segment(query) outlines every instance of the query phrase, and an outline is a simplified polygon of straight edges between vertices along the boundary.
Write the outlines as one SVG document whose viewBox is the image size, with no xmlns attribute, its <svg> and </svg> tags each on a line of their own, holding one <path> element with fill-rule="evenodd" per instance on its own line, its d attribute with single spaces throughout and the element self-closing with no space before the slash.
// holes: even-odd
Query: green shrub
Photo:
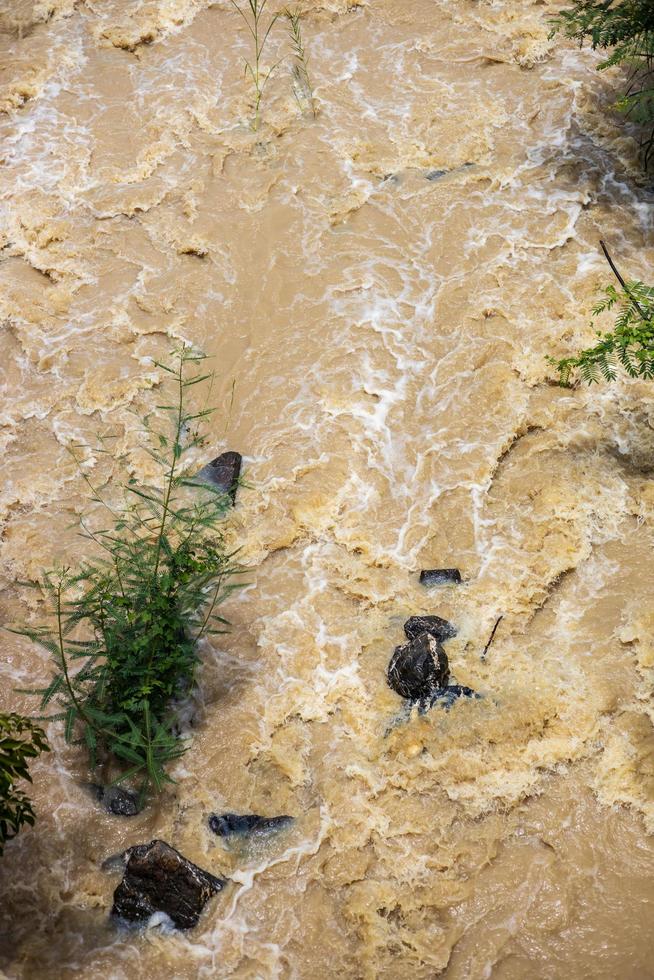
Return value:
<svg viewBox="0 0 654 980">
<path fill-rule="evenodd" d="M 588 40 L 594 49 L 614 49 L 611 55 L 597 67 L 602 70 L 614 65 L 625 65 L 628 70 L 627 89 L 615 106 L 648 131 L 643 142 L 644 163 L 647 168 L 654 149 L 654 3 L 650 0 L 574 0 L 570 7 L 562 11 L 554 20 L 554 29 L 562 31 L 582 44 Z"/>
<path fill-rule="evenodd" d="M 184 753 L 186 747 L 179 737 L 178 700 L 191 688 L 199 661 L 199 641 L 209 633 L 223 632 L 227 621 L 218 614 L 219 607 L 234 588 L 238 570 L 224 545 L 220 526 L 230 505 L 230 497 L 188 477 L 183 460 L 187 452 L 205 443 L 197 428 L 211 410 L 192 413 L 185 407 L 188 389 L 211 378 L 194 367 L 204 356 L 184 348 L 175 352 L 173 364 L 159 364 L 175 391 L 171 403 L 156 406 L 169 417 L 171 432 L 165 432 L 149 417 L 143 420 L 147 450 L 161 472 L 160 485 L 140 485 L 132 478 L 124 485 L 125 503 L 117 509 L 106 503 L 85 476 L 94 500 L 105 507 L 110 517 L 109 528 L 94 531 L 83 521 L 83 532 L 98 554 L 73 571 L 67 568 L 45 576 L 44 585 L 51 604 L 55 627 L 18 630 L 49 650 L 55 668 L 50 684 L 39 692 L 42 711 L 52 703 L 59 708 L 52 717 L 63 721 L 66 740 L 84 743 L 92 766 L 109 761 L 120 771 L 116 780 L 139 778 L 142 799 L 152 786 L 158 791 L 169 778 L 164 766 Z"/>
<path fill-rule="evenodd" d="M 574 356 L 558 360 L 547 358 L 558 370 L 561 384 L 568 385 L 575 375 L 579 375 L 587 383 L 597 382 L 601 377 L 610 382 L 617 377 L 617 370 L 620 365 L 630 377 L 654 378 L 654 286 L 647 286 L 639 281 L 626 282 L 619 273 L 608 253 L 606 246 L 601 244 L 618 281 L 619 289 L 610 284 L 603 291 L 603 298 L 592 311 L 593 320 L 604 312 L 615 308 L 617 312 L 614 329 L 605 333 L 597 331 L 598 343 Z"/>
<path fill-rule="evenodd" d="M 28 761 L 44 751 L 50 751 L 43 730 L 21 715 L 0 713 L 0 855 L 2 855 L 5 842 L 14 837 L 25 824 L 34 825 L 35 818 L 30 799 L 15 785 L 21 780 L 32 781 L 28 768 Z"/>
</svg>

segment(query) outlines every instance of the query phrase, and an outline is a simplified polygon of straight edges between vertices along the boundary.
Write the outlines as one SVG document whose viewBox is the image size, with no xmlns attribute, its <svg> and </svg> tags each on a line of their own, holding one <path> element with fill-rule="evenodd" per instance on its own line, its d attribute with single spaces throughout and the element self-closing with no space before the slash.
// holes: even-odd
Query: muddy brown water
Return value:
<svg viewBox="0 0 654 980">
<path fill-rule="evenodd" d="M 592 339 L 588 314 L 608 274 L 596 243 L 604 236 L 631 276 L 647 279 L 654 264 L 652 194 L 639 178 L 633 134 L 604 110 L 617 78 L 597 75 L 595 55 L 547 38 L 552 5 L 539 0 L 333 0 L 305 3 L 304 31 L 319 114 L 315 120 L 298 111 L 284 61 L 269 85 L 259 132 L 249 129 L 249 93 L 241 77 L 247 37 L 227 0 L 3 0 L 0 7 L 2 405 L 0 612 L 4 623 L 40 617 L 38 596 L 16 585 L 56 561 L 76 561 L 86 548 L 71 528 L 88 503 L 66 445 L 82 442 L 88 471 L 100 485 L 120 476 L 94 449 L 98 432 L 114 435 L 136 475 L 148 475 L 133 412 L 153 408 L 161 378 L 152 362 L 181 340 L 195 343 L 216 359 L 210 451 L 234 448 L 245 454 L 247 478 L 227 533 L 241 548 L 251 585 L 229 603 L 233 634 L 206 650 L 189 751 L 175 769 L 176 785 L 131 821 L 108 817 L 88 798 L 84 762 L 51 725 L 54 752 L 33 767 L 38 824 L 8 846 L 0 870 L 0 969 L 8 978 L 432 978 L 495 980 L 654 977 L 651 935 L 654 870 L 653 630 L 654 390 L 646 381 L 564 392 L 552 384 L 545 353 L 565 353 Z M 116 877 L 99 869 L 104 857 L 155 836 L 165 839 L 203 867 L 232 879 L 193 932 L 120 931 L 107 918 Z M 419 612 L 443 614 L 460 627 L 448 646 L 453 676 L 485 696 L 390 728 L 401 706 L 383 676 L 405 616 Z M 227 848 L 206 827 L 212 810 L 295 815 L 292 830 Z M 2 706 L 26 708 L 16 689 L 47 678 L 47 657 L 24 640 L 2 637 Z M 459 566 L 467 583 L 427 591 L 416 582 L 420 567 Z M 478 654 L 499 614 L 505 616 L 485 663 Z M 287 51 L 280 29 L 272 39 L 268 63 Z"/>
</svg>

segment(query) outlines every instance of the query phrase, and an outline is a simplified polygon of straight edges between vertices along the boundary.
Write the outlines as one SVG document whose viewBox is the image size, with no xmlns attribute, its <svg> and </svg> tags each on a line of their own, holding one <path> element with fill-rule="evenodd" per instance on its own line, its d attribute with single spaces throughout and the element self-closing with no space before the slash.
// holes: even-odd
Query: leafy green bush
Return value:
<svg viewBox="0 0 654 980">
<path fill-rule="evenodd" d="M 224 547 L 221 524 L 230 505 L 230 496 L 188 477 L 183 458 L 192 449 L 205 443 L 197 427 L 212 410 L 191 413 L 186 407 L 187 391 L 211 377 L 198 371 L 189 377 L 188 369 L 204 357 L 185 348 L 174 353 L 174 364 L 156 364 L 165 372 L 174 390 L 173 402 L 156 407 L 172 421 L 172 433 L 163 432 L 149 417 L 143 420 L 147 449 L 161 473 L 161 485 L 140 485 L 132 478 L 124 486 L 126 501 L 118 510 L 106 503 L 85 476 L 94 500 L 105 507 L 110 516 L 109 528 L 94 531 L 83 521 L 83 532 L 102 557 L 86 560 L 76 572 L 66 569 L 45 576 L 44 585 L 52 607 L 54 627 L 18 630 L 50 651 L 55 669 L 50 684 L 39 692 L 42 711 L 54 702 L 59 709 L 52 717 L 63 721 L 66 740 L 84 743 L 92 767 L 111 760 L 119 769 L 117 780 L 139 778 L 142 798 L 152 786 L 158 791 L 169 778 L 164 766 L 184 753 L 186 747 L 180 739 L 177 701 L 191 688 L 199 661 L 198 642 L 209 633 L 223 632 L 227 621 L 218 614 L 219 606 L 233 590 L 238 569 Z"/>
<path fill-rule="evenodd" d="M 5 842 L 14 837 L 25 824 L 34 825 L 35 818 L 31 803 L 26 794 L 15 786 L 17 782 L 24 779 L 31 782 L 27 761 L 50 749 L 43 730 L 21 715 L 0 713 L 0 855 L 2 855 Z"/>
<path fill-rule="evenodd" d="M 616 104 L 617 108 L 637 123 L 647 127 L 648 133 L 643 140 L 644 163 L 647 168 L 654 149 L 654 3 L 650 0 L 573 0 L 572 5 L 560 13 L 554 20 L 554 30 L 561 30 L 569 37 L 579 41 L 580 45 L 589 40 L 593 49 L 614 49 L 611 55 L 597 67 L 602 70 L 614 65 L 625 65 L 629 71 L 626 91 Z"/>
<path fill-rule="evenodd" d="M 618 309 L 614 329 L 605 333 L 597 331 L 598 343 L 574 356 L 558 360 L 547 358 L 558 369 L 561 384 L 568 385 L 576 373 L 588 384 L 598 381 L 601 376 L 609 382 L 617 377 L 617 369 L 620 365 L 630 377 L 654 378 L 654 286 L 646 286 L 640 281 L 624 282 L 602 242 L 602 246 L 619 283 L 619 289 L 610 284 L 603 290 L 603 298 L 592 311 L 593 320 L 607 310 Z"/>
</svg>

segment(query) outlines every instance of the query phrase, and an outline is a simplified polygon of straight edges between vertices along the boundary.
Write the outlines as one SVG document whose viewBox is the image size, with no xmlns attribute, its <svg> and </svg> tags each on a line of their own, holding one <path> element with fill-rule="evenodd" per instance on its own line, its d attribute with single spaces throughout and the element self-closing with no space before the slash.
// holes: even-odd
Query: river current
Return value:
<svg viewBox="0 0 654 980">
<path fill-rule="evenodd" d="M 37 824 L 7 846 L 0 868 L 0 972 L 11 980 L 153 980 L 202 977 L 499 980 L 654 979 L 651 927 L 654 896 L 654 578 L 654 390 L 648 381 L 561 390 L 544 355 L 564 355 L 593 340 L 589 314 L 610 273 L 597 244 L 602 237 L 628 276 L 650 281 L 654 260 L 654 196 L 641 177 L 633 133 L 607 109 L 620 77 L 596 72 L 597 56 L 547 34 L 557 3 L 535 0 L 306 0 L 302 22 L 318 116 L 302 113 L 291 90 L 288 41 L 278 21 L 264 57 L 268 65 L 283 57 L 266 90 L 256 133 L 242 60 L 250 55 L 245 27 L 227 0 L 0 0 L 0 338 L 0 445 L 0 616 L 3 623 L 40 621 L 43 603 L 21 584 L 56 562 L 76 563 L 88 548 L 74 527 L 88 507 L 86 488 L 66 447 L 81 443 L 87 473 L 102 487 L 120 478 L 110 456 L 96 453 L 97 435 L 111 434 L 134 476 L 149 477 L 136 415 L 155 409 L 161 373 L 152 362 L 183 341 L 211 354 L 216 374 L 207 454 L 242 451 L 245 482 L 226 530 L 247 569 L 247 587 L 228 601 L 232 633 L 206 646 L 189 751 L 173 770 L 177 782 L 137 818 L 111 817 L 92 801 L 81 751 L 64 744 L 60 726 L 48 727 L 54 751 L 33 766 Z M 120 930 L 108 919 L 116 876 L 100 869 L 105 857 L 157 836 L 229 883 L 190 933 Z M 439 613 L 460 630 L 447 646 L 453 677 L 484 696 L 394 724 L 402 707 L 384 674 L 408 614 Z M 0 669 L 3 708 L 34 710 L 16 690 L 48 680 L 48 655 L 13 634 L 3 635 Z M 296 816 L 291 830 L 227 848 L 207 828 L 209 812 Z M 460 567 L 465 584 L 426 589 L 417 582 L 420 568 Z M 501 623 L 485 661 L 479 656 L 499 615 Z"/>
</svg>

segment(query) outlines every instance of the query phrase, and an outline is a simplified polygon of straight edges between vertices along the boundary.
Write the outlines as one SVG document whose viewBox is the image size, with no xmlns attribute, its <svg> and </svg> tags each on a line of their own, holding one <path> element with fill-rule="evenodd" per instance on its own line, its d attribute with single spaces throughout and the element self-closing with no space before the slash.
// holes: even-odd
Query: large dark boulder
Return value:
<svg viewBox="0 0 654 980">
<path fill-rule="evenodd" d="M 389 686 L 403 697 L 412 700 L 428 699 L 434 691 L 447 685 L 449 678 L 449 667 L 447 655 L 439 641 L 433 636 L 425 632 L 412 641 L 396 648 L 388 667 L 387 678 Z"/>
<path fill-rule="evenodd" d="M 441 643 L 457 635 L 457 630 L 455 626 L 446 620 L 436 615 L 427 615 L 423 616 L 412 616 L 404 623 L 404 630 L 408 640 L 416 640 L 421 634 L 425 632 L 432 636 Z"/>
<path fill-rule="evenodd" d="M 150 843 L 131 847 L 125 852 L 126 864 L 123 879 L 114 892 L 113 915 L 129 921 L 140 921 L 148 919 L 153 913 L 162 912 L 168 915 L 178 929 L 189 929 L 196 925 L 207 900 L 224 887 L 227 882 L 210 874 L 189 861 L 164 841 L 155 840 Z"/>
<path fill-rule="evenodd" d="M 271 817 L 264 817 L 256 814 L 242 815 L 230 813 L 223 814 L 211 814 L 208 821 L 210 829 L 220 837 L 245 836 L 255 833 L 260 834 L 266 833 L 288 827 L 293 821 L 293 817 L 286 815 Z"/>
<path fill-rule="evenodd" d="M 242 455 L 235 451 L 226 451 L 204 466 L 197 474 L 195 479 L 209 484 L 224 493 L 229 495 L 233 505 L 235 501 L 242 464 Z"/>
<path fill-rule="evenodd" d="M 460 584 L 463 580 L 459 569 L 455 568 L 442 568 L 440 569 L 421 570 L 419 579 L 420 583 L 426 586 L 431 586 L 443 584 Z"/>
</svg>

